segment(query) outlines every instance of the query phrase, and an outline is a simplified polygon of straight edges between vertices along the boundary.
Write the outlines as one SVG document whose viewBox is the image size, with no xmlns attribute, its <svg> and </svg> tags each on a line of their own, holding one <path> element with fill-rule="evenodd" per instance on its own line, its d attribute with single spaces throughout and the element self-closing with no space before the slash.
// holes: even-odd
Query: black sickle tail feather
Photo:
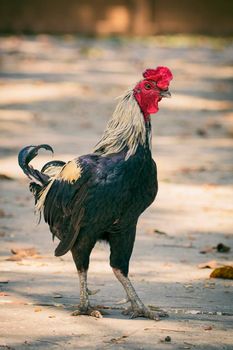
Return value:
<svg viewBox="0 0 233 350">
<path fill-rule="evenodd" d="M 18 161 L 19 165 L 30 180 L 36 181 L 38 183 L 43 186 L 47 184 L 49 180 L 50 177 L 46 174 L 36 169 L 29 165 L 30 162 L 38 155 L 38 151 L 41 149 L 50 150 L 53 154 L 53 150 L 52 147 L 46 144 L 41 144 L 43 145 L 35 146 L 28 146 L 22 149 L 19 153 L 18 157 Z"/>
<path fill-rule="evenodd" d="M 54 176 L 57 172 L 59 168 L 61 169 L 66 163 L 64 161 L 56 160 L 52 160 L 47 163 L 42 167 L 41 172 L 46 174 L 50 176 Z"/>
</svg>

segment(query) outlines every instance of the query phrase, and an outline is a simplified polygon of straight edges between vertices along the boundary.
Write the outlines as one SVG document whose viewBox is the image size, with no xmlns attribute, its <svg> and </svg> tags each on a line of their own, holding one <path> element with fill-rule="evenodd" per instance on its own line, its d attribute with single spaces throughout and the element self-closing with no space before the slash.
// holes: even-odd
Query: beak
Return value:
<svg viewBox="0 0 233 350">
<path fill-rule="evenodd" d="M 171 94 L 169 90 L 162 90 L 160 93 L 161 98 L 162 97 L 169 98 L 171 97 Z"/>
</svg>

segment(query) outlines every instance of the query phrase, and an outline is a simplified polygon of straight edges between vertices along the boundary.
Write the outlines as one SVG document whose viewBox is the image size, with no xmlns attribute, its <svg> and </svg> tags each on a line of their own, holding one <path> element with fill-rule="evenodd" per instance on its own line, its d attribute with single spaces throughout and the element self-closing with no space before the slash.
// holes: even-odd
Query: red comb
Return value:
<svg viewBox="0 0 233 350">
<path fill-rule="evenodd" d="M 162 89 L 167 89 L 171 80 L 173 79 L 173 76 L 171 72 L 167 67 L 160 66 L 155 69 L 146 69 L 143 74 L 143 77 L 147 79 L 152 80 L 156 82 L 158 87 Z"/>
</svg>

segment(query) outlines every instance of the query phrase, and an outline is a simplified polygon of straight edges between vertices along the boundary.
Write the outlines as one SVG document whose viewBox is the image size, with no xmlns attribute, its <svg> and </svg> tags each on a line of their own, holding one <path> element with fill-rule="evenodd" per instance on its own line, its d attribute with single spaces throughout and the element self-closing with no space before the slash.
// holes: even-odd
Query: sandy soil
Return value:
<svg viewBox="0 0 233 350">
<path fill-rule="evenodd" d="M 9 177 L 1 176 L 0 219 L 0 262 L 1 266 L 0 287 L 0 349 L 233 349 L 233 308 L 231 290 L 233 281 L 209 278 L 212 269 L 198 269 L 198 264 L 214 260 L 221 265 L 232 264 L 232 252 L 220 253 L 213 249 L 220 242 L 233 248 L 232 162 L 233 130 L 233 68 L 232 63 L 233 45 L 212 40 L 185 41 L 180 39 L 174 41 L 154 40 L 135 41 L 76 39 L 69 36 L 62 38 L 39 36 L 35 38 L 0 38 L 0 157 L 0 173 Z M 169 312 L 170 317 L 159 322 L 142 319 L 131 320 L 121 314 L 122 305 L 116 303 L 125 296 L 122 288 L 114 278 L 108 263 L 109 250 L 107 245 L 97 245 L 92 254 L 89 276 L 90 287 L 101 289 L 92 299 L 93 304 L 108 306 L 107 313 L 103 319 L 69 316 L 79 300 L 77 275 L 70 254 L 58 259 L 52 255 L 57 242 L 53 243 L 48 228 L 43 223 L 37 226 L 33 211 L 33 200 L 28 190 L 28 184 L 17 164 L 17 151 L 25 145 L 47 143 L 53 146 L 56 158 L 66 160 L 90 151 L 99 138 L 116 103 L 115 98 L 141 77 L 142 69 L 167 64 L 175 75 L 170 89 L 174 98 L 161 102 L 159 114 L 153 117 L 153 154 L 159 169 L 159 193 L 155 202 L 140 219 L 135 247 L 131 263 L 130 274 L 140 296 L 147 304 L 161 307 Z M 11 249 L 34 247 L 39 253 L 30 257 L 12 258 Z M 41 155 L 34 165 L 39 166 L 51 157 L 41 151 Z M 171 342 L 164 341 L 167 336 L 171 337 Z"/>
</svg>

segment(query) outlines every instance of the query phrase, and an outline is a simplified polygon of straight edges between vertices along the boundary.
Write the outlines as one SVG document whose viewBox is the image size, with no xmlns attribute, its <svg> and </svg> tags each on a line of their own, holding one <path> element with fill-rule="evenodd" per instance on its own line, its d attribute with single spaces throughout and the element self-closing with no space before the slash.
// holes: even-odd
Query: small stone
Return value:
<svg viewBox="0 0 233 350">
<path fill-rule="evenodd" d="M 217 252 L 222 253 L 227 253 L 229 252 L 231 248 L 229 246 L 222 244 L 224 243 L 219 243 L 216 247 Z"/>
<path fill-rule="evenodd" d="M 164 340 L 166 341 L 164 342 L 171 342 L 171 337 L 170 336 L 166 336 Z"/>
</svg>

